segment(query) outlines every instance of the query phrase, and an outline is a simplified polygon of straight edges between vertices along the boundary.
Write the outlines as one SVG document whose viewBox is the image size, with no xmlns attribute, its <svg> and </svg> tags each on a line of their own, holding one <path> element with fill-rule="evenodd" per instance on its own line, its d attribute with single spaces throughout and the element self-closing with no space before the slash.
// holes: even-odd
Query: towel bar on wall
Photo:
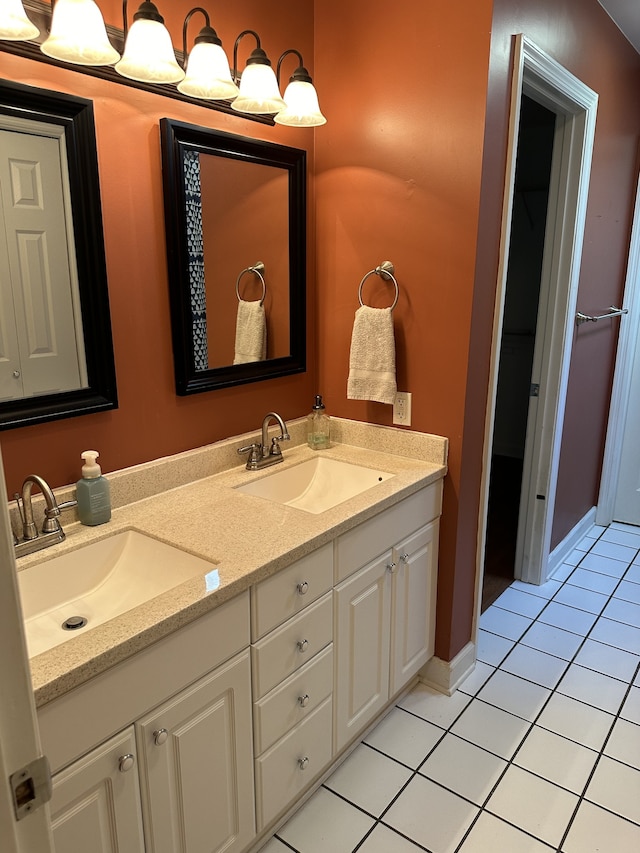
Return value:
<svg viewBox="0 0 640 853">
<path fill-rule="evenodd" d="M 262 284 L 262 297 L 260 301 L 260 305 L 263 305 L 266 295 L 266 283 L 263 275 L 265 268 L 264 262 L 259 261 L 252 266 L 245 268 L 239 275 L 236 282 L 236 293 L 239 303 L 241 300 L 239 289 L 239 285 L 242 278 L 246 273 L 253 273 L 259 278 Z"/>
<path fill-rule="evenodd" d="M 368 272 L 363 278 L 360 283 L 358 291 L 358 298 L 361 306 L 365 306 L 362 300 L 362 289 L 365 282 L 369 276 L 375 274 L 384 279 L 393 281 L 395 288 L 395 297 L 392 305 L 390 306 L 392 311 L 396 307 L 399 296 L 399 288 L 398 283 L 394 275 L 395 269 L 394 264 L 390 261 L 384 261 L 374 269 Z"/>
<path fill-rule="evenodd" d="M 576 315 L 576 324 L 579 325 L 586 322 L 596 322 L 602 319 L 606 319 L 622 315 L 628 314 L 628 309 L 618 308 L 614 306 L 610 306 L 608 312 L 604 314 L 594 316 L 585 314 L 579 311 Z"/>
</svg>

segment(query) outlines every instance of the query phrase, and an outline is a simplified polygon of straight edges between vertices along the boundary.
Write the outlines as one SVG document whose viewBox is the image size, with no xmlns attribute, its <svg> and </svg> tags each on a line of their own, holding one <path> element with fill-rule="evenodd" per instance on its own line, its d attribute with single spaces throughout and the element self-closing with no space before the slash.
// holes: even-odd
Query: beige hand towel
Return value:
<svg viewBox="0 0 640 853">
<path fill-rule="evenodd" d="M 356 310 L 350 352 L 350 368 L 347 391 L 348 399 L 371 400 L 393 405 L 397 389 L 395 363 L 395 345 L 393 325 L 392 308 L 381 309 L 363 306 Z"/>
<path fill-rule="evenodd" d="M 239 300 L 237 316 L 235 345 L 234 364 L 260 361 L 266 359 L 266 320 L 264 308 L 259 301 L 249 301 Z"/>
</svg>

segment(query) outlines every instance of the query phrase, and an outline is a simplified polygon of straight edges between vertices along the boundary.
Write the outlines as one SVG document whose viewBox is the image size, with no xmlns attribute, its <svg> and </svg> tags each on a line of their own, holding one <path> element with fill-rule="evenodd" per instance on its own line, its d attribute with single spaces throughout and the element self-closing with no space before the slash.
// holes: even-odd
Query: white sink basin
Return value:
<svg viewBox="0 0 640 853">
<path fill-rule="evenodd" d="M 201 576 L 209 589 L 217 572 L 211 563 L 135 531 L 125 531 L 30 567 L 17 574 L 30 658 L 77 636 L 173 588 L 191 578 Z M 63 623 L 75 617 L 86 619 L 86 625 L 70 630 L 63 628 Z"/>
<path fill-rule="evenodd" d="M 390 473 L 324 457 L 318 457 L 293 467 L 274 471 L 266 476 L 236 487 L 239 491 L 307 511 L 314 514 L 318 514 L 337 505 L 394 476 Z"/>
</svg>

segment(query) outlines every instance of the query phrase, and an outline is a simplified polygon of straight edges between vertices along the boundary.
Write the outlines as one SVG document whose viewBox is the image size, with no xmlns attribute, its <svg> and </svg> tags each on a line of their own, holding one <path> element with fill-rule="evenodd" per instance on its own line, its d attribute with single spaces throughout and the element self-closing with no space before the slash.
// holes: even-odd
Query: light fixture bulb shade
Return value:
<svg viewBox="0 0 640 853">
<path fill-rule="evenodd" d="M 22 0 L 4 0 L 0 5 L 0 39 L 5 40 L 26 40 L 35 39 L 39 34 L 39 30 L 30 20 L 27 16 L 23 5 Z"/>
<path fill-rule="evenodd" d="M 102 14 L 93 0 L 57 0 L 53 10 L 50 34 L 41 46 L 42 53 L 57 59 L 79 65 L 113 65 L 121 57 L 109 42 Z"/>
<path fill-rule="evenodd" d="M 170 35 L 164 24 L 157 21 L 140 18 L 133 23 L 129 30 L 122 59 L 115 65 L 115 70 L 123 76 L 137 81 L 151 83 L 178 83 L 185 77 L 184 72 L 177 63 Z"/>
<path fill-rule="evenodd" d="M 271 66 L 263 63 L 248 64 L 242 74 L 240 82 L 239 95 L 231 105 L 233 109 L 242 112 L 257 114 L 276 113 L 284 109 L 286 105 L 280 96 L 275 74 Z"/>
<path fill-rule="evenodd" d="M 282 125 L 307 127 L 320 126 L 327 122 L 320 110 L 317 93 L 312 83 L 293 80 L 288 85 L 284 94 L 285 108 L 275 116 L 275 122 Z"/>
<path fill-rule="evenodd" d="M 195 44 L 189 55 L 185 78 L 178 85 L 178 90 L 188 96 L 208 100 L 225 100 L 235 98 L 239 93 L 239 89 L 232 80 L 228 60 L 221 46 L 208 42 L 201 42 Z"/>
</svg>

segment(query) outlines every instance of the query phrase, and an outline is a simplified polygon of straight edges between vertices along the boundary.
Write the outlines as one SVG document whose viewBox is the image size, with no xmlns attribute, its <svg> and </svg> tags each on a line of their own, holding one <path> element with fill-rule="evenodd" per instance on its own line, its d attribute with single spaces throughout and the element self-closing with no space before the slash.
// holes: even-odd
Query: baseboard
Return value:
<svg viewBox="0 0 640 853">
<path fill-rule="evenodd" d="M 436 657 L 432 657 L 419 672 L 420 681 L 438 691 L 451 696 L 464 680 L 475 669 L 476 657 L 476 645 L 470 641 L 451 661 L 444 661 Z"/>
<path fill-rule="evenodd" d="M 592 507 L 567 535 L 556 547 L 549 556 L 547 570 L 547 578 L 551 579 L 555 573 L 560 567 L 568 555 L 573 551 L 575 547 L 595 525 L 596 511 L 596 507 Z"/>
</svg>

